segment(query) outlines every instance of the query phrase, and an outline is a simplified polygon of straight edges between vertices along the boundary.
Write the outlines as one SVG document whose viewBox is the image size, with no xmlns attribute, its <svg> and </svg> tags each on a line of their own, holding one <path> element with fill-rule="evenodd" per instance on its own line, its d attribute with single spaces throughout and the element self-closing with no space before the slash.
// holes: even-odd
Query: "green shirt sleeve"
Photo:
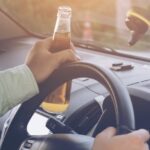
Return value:
<svg viewBox="0 0 150 150">
<path fill-rule="evenodd" d="M 37 83 L 31 71 L 28 67 L 28 66 L 24 64 L 7 70 L 1 71 L 0 72 L 0 116 L 2 115 L 10 109 L 18 104 L 23 102 L 29 99 L 39 93 L 39 91 Z"/>
</svg>

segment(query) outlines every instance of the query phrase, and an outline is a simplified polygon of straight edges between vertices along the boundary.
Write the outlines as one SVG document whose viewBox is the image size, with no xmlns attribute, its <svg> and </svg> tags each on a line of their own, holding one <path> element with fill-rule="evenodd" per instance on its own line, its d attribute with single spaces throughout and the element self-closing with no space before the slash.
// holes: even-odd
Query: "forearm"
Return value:
<svg viewBox="0 0 150 150">
<path fill-rule="evenodd" d="M 37 94 L 38 94 L 39 90 L 36 82 L 32 73 L 29 68 L 25 65 L 21 65 L 14 68 L 3 71 L 0 72 L 0 115 L 2 115 L 10 109 L 18 104 L 23 102 L 27 100 Z"/>
</svg>

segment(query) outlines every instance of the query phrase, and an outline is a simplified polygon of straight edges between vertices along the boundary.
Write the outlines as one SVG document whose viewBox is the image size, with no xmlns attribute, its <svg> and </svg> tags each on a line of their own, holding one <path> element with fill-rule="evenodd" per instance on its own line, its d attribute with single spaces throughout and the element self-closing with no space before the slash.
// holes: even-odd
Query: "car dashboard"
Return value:
<svg viewBox="0 0 150 150">
<path fill-rule="evenodd" d="M 136 128 L 144 128 L 149 130 L 150 126 L 150 119 L 149 121 L 150 115 L 150 62 L 146 62 L 139 60 L 125 57 L 117 56 L 117 54 L 109 54 L 88 49 L 76 47 L 76 51 L 81 58 L 81 61 L 91 63 L 99 66 L 99 65 L 109 69 L 113 71 L 127 87 L 131 97 L 134 109 L 136 122 Z M 96 81 L 92 79 L 86 78 L 79 78 L 73 80 L 72 84 L 71 97 L 69 107 L 65 113 L 63 114 L 66 118 L 71 115 L 75 113 L 77 109 L 91 102 L 96 100 L 102 106 L 105 100 L 110 101 L 109 93 L 107 92 L 105 88 Z M 18 38 L 13 39 L 0 41 L 0 70 L 7 69 L 24 63 L 25 58 L 28 52 L 32 47 L 34 43 L 38 40 L 38 38 L 32 37 L 22 37 Z M 5 121 L 8 116 L 0 117 L 0 126 L 2 132 L 2 127 Z M 34 121 L 30 123 L 30 127 L 34 126 Z M 124 68 L 119 68 L 120 64 L 124 65 Z M 109 105 L 111 111 L 112 105 Z M 33 129 L 29 127 L 31 131 Z M 45 120 L 44 118 L 44 122 L 46 122 Z"/>
</svg>

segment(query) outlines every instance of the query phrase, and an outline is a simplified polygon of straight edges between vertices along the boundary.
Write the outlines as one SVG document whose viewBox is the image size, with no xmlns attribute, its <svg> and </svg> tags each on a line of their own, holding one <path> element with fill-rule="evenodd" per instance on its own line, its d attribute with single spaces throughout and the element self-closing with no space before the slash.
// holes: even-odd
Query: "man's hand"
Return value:
<svg viewBox="0 0 150 150">
<path fill-rule="evenodd" d="M 138 130 L 128 134 L 115 136 L 116 134 L 116 129 L 111 127 L 104 130 L 104 131 L 99 134 L 98 134 L 96 138 L 93 146 L 93 150 L 149 150 L 149 148 L 146 142 L 149 140 L 150 136 L 148 132 L 149 131 L 147 131 L 143 129 Z"/>
<path fill-rule="evenodd" d="M 74 48 L 66 50 L 55 53 L 52 53 L 50 52 L 52 40 L 51 38 L 48 38 L 37 42 L 33 47 L 31 51 L 29 53 L 27 57 L 25 62 L 27 65 L 31 70 L 38 84 L 39 83 L 43 82 L 46 78 L 47 79 L 50 74 L 57 68 L 64 63 L 76 61 L 80 60 L 78 56 L 76 56 L 75 51 L 71 50 Z"/>
</svg>

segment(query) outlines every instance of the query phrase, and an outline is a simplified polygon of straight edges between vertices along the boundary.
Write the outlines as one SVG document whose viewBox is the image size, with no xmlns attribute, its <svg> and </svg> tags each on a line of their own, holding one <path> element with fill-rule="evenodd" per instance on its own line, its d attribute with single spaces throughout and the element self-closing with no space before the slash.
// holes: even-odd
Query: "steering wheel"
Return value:
<svg viewBox="0 0 150 150">
<path fill-rule="evenodd" d="M 105 68 L 88 63 L 78 62 L 79 63 L 74 63 L 66 65 L 62 67 L 57 70 L 43 83 L 39 86 L 39 90 L 40 90 L 39 94 L 35 96 L 28 101 L 24 103 L 19 107 L 14 116 L 11 120 L 4 135 L 3 140 L 1 144 L 1 150 L 18 150 L 21 144 L 21 150 L 26 149 L 35 150 L 58 150 L 62 149 L 83 150 L 91 150 L 93 142 L 93 138 L 82 135 L 66 134 L 52 134 L 44 136 L 29 136 L 27 132 L 27 127 L 28 123 L 36 109 L 39 107 L 43 100 L 49 93 L 53 91 L 59 86 L 67 81 L 77 78 L 82 77 L 86 77 L 91 78 L 96 80 L 105 87 L 109 91 L 113 104 L 115 111 L 115 116 L 118 134 L 122 134 L 128 130 L 125 129 L 134 130 L 135 128 L 135 122 L 133 109 L 129 94 L 126 88 L 116 76 L 109 70 Z"/>
</svg>

